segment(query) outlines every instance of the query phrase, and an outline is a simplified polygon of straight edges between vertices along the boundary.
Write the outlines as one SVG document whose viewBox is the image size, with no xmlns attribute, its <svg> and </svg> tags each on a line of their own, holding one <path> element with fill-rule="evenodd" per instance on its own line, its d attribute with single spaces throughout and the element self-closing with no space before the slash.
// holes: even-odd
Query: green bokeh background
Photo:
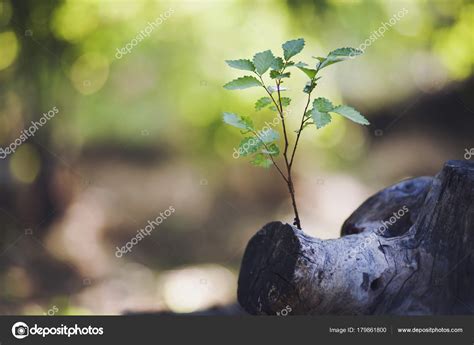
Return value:
<svg viewBox="0 0 474 345">
<path fill-rule="evenodd" d="M 1 285 L 0 312 L 41 314 L 57 305 L 60 314 L 119 313 L 125 310 L 157 310 L 192 311 L 215 304 L 233 302 L 240 259 L 249 237 L 269 220 L 290 221 L 292 216 L 288 196 L 275 171 L 253 168 L 246 159 L 232 159 L 232 153 L 240 138 L 238 131 L 222 123 L 221 115 L 224 110 L 252 116 L 258 127 L 275 116 L 270 111 L 254 112 L 254 102 L 263 95 L 262 90 L 226 91 L 221 85 L 242 74 L 227 67 L 225 59 L 250 58 L 257 52 L 268 49 L 281 56 L 281 43 L 302 36 L 307 43 L 300 57 L 305 63 L 343 45 L 357 47 L 403 7 L 408 13 L 367 48 L 363 56 L 325 69 L 315 94 L 354 106 L 368 117 L 372 125 L 364 128 L 337 118 L 324 130 L 307 129 L 304 133 L 295 168 L 297 195 L 302 206 L 302 221 L 310 234 L 326 238 L 337 237 L 340 223 L 365 198 L 378 189 L 408 176 L 435 173 L 447 159 L 463 158 L 465 148 L 472 147 L 472 93 L 466 92 L 460 103 L 465 114 L 457 121 L 458 110 L 444 114 L 443 121 L 459 122 L 471 137 L 444 132 L 443 122 L 413 123 L 404 113 L 421 96 L 436 99 L 440 93 L 471 80 L 474 57 L 474 4 L 469 1 L 297 1 L 114 1 L 108 0 L 28 1 L 1 0 L 0 5 L 0 147 L 6 147 L 31 123 L 56 105 L 60 113 L 8 158 L 0 161 Z M 178 210 L 148 241 L 144 241 L 124 259 L 114 257 L 115 246 L 123 245 L 137 230 L 171 204 Z M 117 59 L 115 54 L 151 22 L 171 9 L 173 13 L 129 53 Z M 295 70 L 287 94 L 294 99 L 289 109 L 295 113 L 303 110 L 305 75 Z M 382 127 L 376 124 L 386 108 L 401 109 Z M 290 117 L 289 125 L 295 130 L 300 116 Z M 396 131 L 399 123 L 406 123 L 407 130 Z"/>
</svg>

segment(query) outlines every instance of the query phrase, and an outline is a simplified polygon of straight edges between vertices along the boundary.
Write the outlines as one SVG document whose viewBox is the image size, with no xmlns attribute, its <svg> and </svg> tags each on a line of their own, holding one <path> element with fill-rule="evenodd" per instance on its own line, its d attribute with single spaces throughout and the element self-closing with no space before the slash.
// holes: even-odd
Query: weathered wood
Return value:
<svg viewBox="0 0 474 345">
<path fill-rule="evenodd" d="M 380 226 L 380 222 L 388 219 L 395 213 L 405 206 L 410 210 L 407 215 L 398 220 L 385 231 L 383 237 L 392 237 L 396 235 L 400 235 L 408 230 L 415 222 L 422 208 L 424 201 L 433 181 L 433 177 L 419 177 L 400 182 L 377 193 L 368 199 L 353 212 L 344 223 L 341 230 L 341 236 L 356 234 L 372 228 Z"/>
<path fill-rule="evenodd" d="M 304 232 L 289 225 L 278 222 L 269 223 L 251 239 L 245 252 L 239 277 L 238 298 L 243 308 L 252 314 L 275 314 L 289 306 L 294 314 L 398 314 L 407 315 L 430 314 L 474 314 L 474 164 L 463 161 L 449 161 L 435 178 L 419 178 L 405 181 L 383 190 L 367 200 L 344 223 L 341 233 L 343 237 L 333 240 L 321 240 L 307 236 Z"/>
</svg>

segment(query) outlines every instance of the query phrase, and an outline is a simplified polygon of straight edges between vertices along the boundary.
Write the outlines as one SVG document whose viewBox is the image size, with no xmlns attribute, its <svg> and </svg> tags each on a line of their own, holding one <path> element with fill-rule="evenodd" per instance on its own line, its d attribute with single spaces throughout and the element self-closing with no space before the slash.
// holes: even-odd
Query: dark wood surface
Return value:
<svg viewBox="0 0 474 345">
<path fill-rule="evenodd" d="M 405 315 L 436 314 L 474 314 L 474 164 L 467 161 L 448 161 L 437 176 L 411 179 L 387 188 L 368 199 L 343 224 L 341 232 L 342 237 L 334 240 L 321 240 L 311 237 L 290 225 L 274 222 L 267 224 L 250 240 L 243 258 L 238 285 L 238 299 L 243 308 L 251 314 L 265 314 L 274 315 L 287 308 L 294 315 L 343 314 L 386 314 Z M 399 216 L 393 224 L 388 223 L 395 211 Z"/>
</svg>

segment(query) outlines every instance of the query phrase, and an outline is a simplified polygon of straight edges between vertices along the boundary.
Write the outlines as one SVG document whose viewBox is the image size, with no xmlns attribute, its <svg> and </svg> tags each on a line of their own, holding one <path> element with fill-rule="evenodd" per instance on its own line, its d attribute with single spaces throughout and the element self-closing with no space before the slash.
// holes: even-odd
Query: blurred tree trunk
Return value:
<svg viewBox="0 0 474 345">
<path fill-rule="evenodd" d="M 67 264 L 60 262 L 49 253 L 42 241 L 51 222 L 65 206 L 54 199 L 52 186 L 55 172 L 60 162 L 51 149 L 50 137 L 53 124 L 49 122 L 36 130 L 36 134 L 22 143 L 20 149 L 29 146 L 36 157 L 26 157 L 26 161 L 36 158 L 40 163 L 39 173 L 31 184 L 20 182 L 11 168 L 12 158 L 17 159 L 22 153 L 17 151 L 0 161 L 0 230 L 0 269 L 1 292 L 0 312 L 5 313 L 19 313 L 17 299 L 19 295 L 23 300 L 43 298 L 78 290 L 82 287 L 81 281 L 72 268 Z M 7 147 L 15 138 L 19 138 L 23 130 L 31 127 L 31 121 L 38 121 L 41 117 L 55 106 L 62 112 L 67 113 L 60 104 L 62 100 L 57 99 L 56 80 L 65 76 L 60 59 L 68 45 L 55 38 L 51 31 L 50 21 L 55 9 L 63 2 L 57 1 L 13 0 L 9 2 L 12 9 L 12 15 L 6 27 L 0 29 L 12 30 L 16 35 L 19 47 L 17 59 L 0 76 L 4 85 L 0 91 L 0 107 L 5 108 L 6 100 L 13 98 L 20 102 L 18 127 L 13 127 L 13 131 L 7 134 L 6 141 L 1 147 Z M 13 269 L 25 276 L 4 277 Z M 16 291 L 11 285 L 17 284 L 23 287 Z M 26 170 L 32 168 L 27 164 L 20 168 Z"/>
<path fill-rule="evenodd" d="M 50 20 L 55 9 L 61 2 L 56 0 L 44 2 L 30 0 L 28 1 L 11 1 L 12 11 L 11 26 L 17 37 L 20 45 L 19 54 L 15 63 L 10 89 L 18 95 L 22 102 L 22 112 L 24 127 L 28 128 L 32 121 L 36 121 L 55 106 L 59 106 L 55 93 L 55 80 L 62 69 L 60 58 L 67 44 L 56 39 L 50 30 Z M 3 205 L 21 224 L 24 228 L 33 228 L 36 235 L 42 237 L 57 210 L 61 209 L 61 205 L 56 205 L 51 192 L 53 173 L 58 162 L 56 157 L 49 152 L 51 127 L 49 123 L 36 131 L 35 136 L 28 139 L 25 143 L 34 147 L 40 161 L 40 171 L 34 182 L 28 185 L 21 185 L 10 175 L 8 187 L 10 198 L 2 200 Z M 19 137 L 19 133 L 10 135 L 14 138 Z"/>
</svg>

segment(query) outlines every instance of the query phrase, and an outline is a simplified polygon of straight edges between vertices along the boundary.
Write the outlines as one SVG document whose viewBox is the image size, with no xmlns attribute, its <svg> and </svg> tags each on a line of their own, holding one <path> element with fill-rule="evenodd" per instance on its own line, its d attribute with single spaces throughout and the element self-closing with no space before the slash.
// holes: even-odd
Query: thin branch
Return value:
<svg viewBox="0 0 474 345">
<path fill-rule="evenodd" d="M 278 95 L 279 105 L 271 93 L 266 87 L 262 77 L 260 77 L 262 76 L 257 74 L 259 77 L 263 87 L 272 100 L 277 110 L 282 121 L 282 124 L 285 142 L 285 148 L 283 156 L 284 156 L 285 162 L 286 167 L 288 172 L 289 164 L 287 155 L 288 141 L 287 133 L 285 124 L 284 117 L 281 105 L 280 88 L 279 84 L 277 82 Z"/>
<path fill-rule="evenodd" d="M 298 131 L 297 136 L 294 147 L 292 153 L 289 165 L 291 169 L 293 164 L 294 158 L 301 133 L 304 125 L 307 120 L 306 118 L 305 120 L 306 113 L 310 103 L 311 99 L 311 94 L 313 90 L 311 90 L 308 94 L 308 98 L 302 117 L 300 127 Z M 314 76 L 311 80 L 311 83 L 315 82 L 316 77 L 320 69 L 321 64 L 320 63 L 316 69 L 316 72 Z"/>
<path fill-rule="evenodd" d="M 285 143 L 284 156 L 287 167 L 288 169 L 289 167 L 287 153 L 289 144 L 288 143 L 288 139 L 285 122 L 283 114 L 283 110 L 280 91 L 281 80 L 275 82 L 277 87 L 279 106 L 279 112 L 282 122 L 283 131 L 284 135 Z"/>
<path fill-rule="evenodd" d="M 263 78 L 259 75 L 257 74 L 258 78 L 259 77 L 262 84 L 262 86 L 265 90 L 272 100 L 279 113 L 280 116 L 282 116 L 282 113 L 281 115 L 280 110 L 278 104 L 271 93 L 267 88 L 264 83 Z"/>
<path fill-rule="evenodd" d="M 273 158 L 271 154 L 268 154 L 268 155 L 272 161 L 273 164 L 280 174 L 285 181 L 287 183 L 288 183 L 288 179 L 287 178 L 283 173 L 278 165 Z M 270 152 L 270 150 L 265 143 L 260 137 L 257 132 L 253 131 L 251 131 L 262 143 L 267 151 Z"/>
<path fill-rule="evenodd" d="M 308 95 L 308 99 L 306 105 L 304 109 L 303 115 L 301 121 L 301 122 L 297 135 L 293 149 L 289 165 L 290 169 L 291 168 L 293 164 L 294 158 L 299 140 L 305 121 L 305 116 L 310 103 L 311 98 L 311 91 Z"/>
</svg>

